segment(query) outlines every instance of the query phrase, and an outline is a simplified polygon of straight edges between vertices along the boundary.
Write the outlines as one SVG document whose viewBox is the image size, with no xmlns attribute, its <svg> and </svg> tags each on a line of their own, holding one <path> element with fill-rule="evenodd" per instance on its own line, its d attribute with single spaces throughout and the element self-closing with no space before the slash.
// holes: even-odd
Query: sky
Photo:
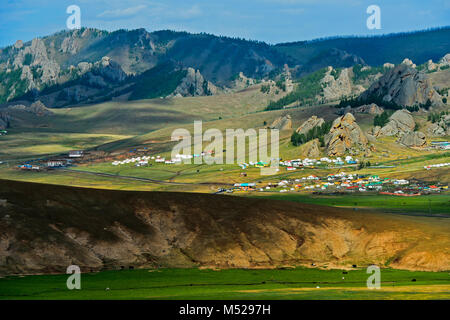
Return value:
<svg viewBox="0 0 450 320">
<path fill-rule="evenodd" d="M 264 41 L 273 44 L 283 42 L 299 41 L 331 36 L 360 35 L 377 35 L 389 33 L 419 30 L 450 25 L 450 0 L 279 0 L 150 0 L 0 0 L 0 48 L 12 44 L 17 40 L 27 41 L 37 37 L 45 36 L 66 29 L 66 21 L 69 16 L 66 12 L 68 5 L 78 5 L 81 11 L 81 26 L 108 30 L 145 28 L 149 31 L 167 29 L 197 33 L 201 32 Z M 367 29 L 366 20 L 370 15 L 366 11 L 370 5 L 378 5 L 381 13 L 381 29 Z"/>
</svg>

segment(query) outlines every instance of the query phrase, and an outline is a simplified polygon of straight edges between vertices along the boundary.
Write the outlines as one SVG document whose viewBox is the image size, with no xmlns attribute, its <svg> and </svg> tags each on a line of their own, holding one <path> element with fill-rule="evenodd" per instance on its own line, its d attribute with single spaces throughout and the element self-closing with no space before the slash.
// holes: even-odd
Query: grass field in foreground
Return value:
<svg viewBox="0 0 450 320">
<path fill-rule="evenodd" d="M 242 269 L 215 270 L 183 269 L 137 270 L 109 271 L 81 274 L 81 290 L 70 291 L 66 287 L 67 275 L 47 275 L 0 278 L 0 299 L 450 299 L 450 272 L 417 272 L 388 269 L 381 269 L 381 289 L 367 289 L 366 282 L 369 276 L 364 269 L 349 270 L 346 275 L 343 270 L 326 270 L 302 268 L 294 269 L 262 269 L 258 270 Z"/>
<path fill-rule="evenodd" d="M 425 195 L 416 197 L 406 197 L 374 194 L 372 195 L 357 194 L 339 195 L 315 195 L 309 194 L 287 193 L 282 194 L 265 192 L 266 193 L 258 193 L 246 194 L 247 196 L 268 198 L 272 199 L 298 202 L 339 207 L 373 209 L 379 209 L 385 211 L 400 213 L 406 213 L 437 214 L 450 215 L 450 194 Z"/>
</svg>

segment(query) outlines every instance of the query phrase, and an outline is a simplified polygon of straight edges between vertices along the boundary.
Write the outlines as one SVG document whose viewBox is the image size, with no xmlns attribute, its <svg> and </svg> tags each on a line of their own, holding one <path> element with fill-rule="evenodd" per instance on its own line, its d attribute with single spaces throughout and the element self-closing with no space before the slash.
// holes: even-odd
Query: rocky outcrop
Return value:
<svg viewBox="0 0 450 320">
<path fill-rule="evenodd" d="M 85 62 L 80 62 L 79 64 L 78 62 L 77 69 L 78 69 L 77 71 L 78 75 L 80 75 L 84 74 L 90 70 L 92 70 L 91 69 L 93 65 L 91 63 Z M 74 69 L 76 68 L 74 67 L 73 67 Z"/>
<path fill-rule="evenodd" d="M 445 129 L 437 124 L 433 123 L 435 124 L 430 125 L 427 129 L 428 134 L 432 136 L 438 137 L 439 136 L 445 136 L 446 134 L 446 129 Z"/>
<path fill-rule="evenodd" d="M 416 68 L 416 64 L 413 63 L 412 60 L 411 60 L 407 58 L 405 58 L 402 62 L 402 64 L 406 65 L 413 68 Z"/>
<path fill-rule="evenodd" d="M 101 60 L 94 63 L 92 72 L 95 75 L 101 76 L 102 78 L 111 82 L 120 82 L 124 80 L 127 76 L 118 63 L 112 60 L 106 56 L 101 59 Z"/>
<path fill-rule="evenodd" d="M 413 131 L 415 127 L 415 122 L 413 117 L 409 111 L 403 109 L 397 111 L 389 118 L 389 122 L 380 130 L 378 135 L 391 136 L 402 135 L 405 133 Z"/>
<path fill-rule="evenodd" d="M 60 48 L 60 52 L 64 53 L 68 53 L 74 55 L 78 53 L 81 49 L 83 45 L 82 38 L 86 36 L 89 32 L 89 29 L 86 29 L 80 36 L 80 30 L 75 29 L 72 33 L 68 33 L 67 35 L 62 42 Z"/>
<path fill-rule="evenodd" d="M 440 66 L 445 66 L 450 65 L 450 53 L 447 54 L 442 58 L 441 59 L 439 62 Z"/>
<path fill-rule="evenodd" d="M 389 70 L 380 78 L 371 85 L 360 97 L 361 101 L 366 101 L 373 97 L 380 97 L 384 101 L 394 103 L 401 106 L 411 106 L 415 105 L 426 104 L 428 100 L 436 105 L 442 105 L 442 98 L 433 87 L 430 79 L 424 72 L 420 72 L 406 64 L 401 64 Z"/>
<path fill-rule="evenodd" d="M 31 73 L 26 72 L 22 72 L 22 77 L 25 76 L 27 81 L 31 83 L 38 81 L 43 84 L 55 83 L 60 73 L 60 67 L 58 63 L 47 56 L 47 49 L 43 40 L 38 38 L 32 40 L 31 45 L 21 48 L 15 58 L 13 64 L 16 68 L 33 67 L 40 75 L 39 79 L 34 79 Z M 31 57 L 30 61 L 26 61 L 28 57 Z M 32 86 L 36 88 L 36 85 Z"/>
<path fill-rule="evenodd" d="M 425 65 L 427 71 L 434 71 L 438 69 L 439 67 L 439 65 L 434 63 L 433 62 L 431 59 L 427 61 Z"/>
<path fill-rule="evenodd" d="M 292 75 L 288 65 L 286 63 L 283 68 L 283 70 L 282 77 L 284 78 L 284 82 L 285 92 L 288 93 L 292 92 L 294 89 L 294 83 L 292 79 Z"/>
<path fill-rule="evenodd" d="M 365 113 L 374 115 L 378 115 L 383 113 L 384 109 L 378 106 L 377 104 L 373 103 L 368 105 L 363 105 L 353 109 L 352 112 L 361 113 Z"/>
<path fill-rule="evenodd" d="M 342 97 L 361 94 L 364 90 L 363 86 L 358 85 L 354 86 L 349 74 L 349 68 L 345 68 L 338 71 L 329 66 L 324 77 L 321 81 L 323 98 L 328 101 L 331 101 L 341 99 Z M 334 74 L 332 73 L 339 73 L 336 79 Z M 320 99 L 319 95 L 316 99 Z"/>
<path fill-rule="evenodd" d="M 395 66 L 394 64 L 390 63 L 386 62 L 388 63 L 384 63 L 383 66 L 383 68 L 390 69 L 390 68 L 394 68 Z"/>
<path fill-rule="evenodd" d="M 422 147 L 426 146 L 426 137 L 424 133 L 420 132 L 408 132 L 401 136 L 398 142 L 406 146 L 411 147 Z"/>
<path fill-rule="evenodd" d="M 292 129 L 292 123 L 291 116 L 289 115 L 284 115 L 286 116 L 282 116 L 274 120 L 274 121 L 270 127 L 270 129 L 276 129 L 281 131 L 284 130 Z"/>
<path fill-rule="evenodd" d="M 443 136 L 450 135 L 450 115 L 442 115 L 438 121 L 436 123 L 432 123 L 427 129 L 427 133 L 432 136 Z"/>
<path fill-rule="evenodd" d="M 15 97 L 22 95 L 28 91 L 41 89 L 42 87 L 56 84 L 60 76 L 61 66 L 53 59 L 49 58 L 49 51 L 42 39 L 37 38 L 25 44 L 21 41 L 17 41 L 11 48 L 13 50 L 8 50 L 8 56 L 1 57 L 5 63 L 0 64 L 0 69 L 5 68 L 6 72 L 15 75 L 10 81 L 3 81 L 0 84 L 0 92 L 4 91 L 3 98 L 8 101 Z M 18 72 L 21 77 L 16 77 Z"/>
<path fill-rule="evenodd" d="M 305 136 L 308 132 L 309 131 L 315 127 L 323 125 L 325 122 L 323 118 L 318 118 L 318 117 L 314 115 L 304 122 L 301 126 L 297 128 L 296 132 L 300 134 L 305 134 Z"/>
<path fill-rule="evenodd" d="M 381 131 L 381 127 L 380 126 L 376 126 L 372 128 L 368 131 L 368 134 L 373 137 L 377 137 L 379 136 Z"/>
<path fill-rule="evenodd" d="M 368 139 L 356 122 L 355 117 L 350 113 L 336 119 L 333 123 L 329 133 L 325 136 L 325 141 L 327 148 L 328 156 L 339 156 L 343 155 L 347 152 L 353 153 L 366 152 L 368 144 Z"/>
<path fill-rule="evenodd" d="M 239 72 L 238 76 L 232 82 L 229 86 L 233 89 L 240 90 L 244 89 L 257 83 L 255 79 L 244 76 L 246 75 L 243 72 Z"/>
<path fill-rule="evenodd" d="M 22 105 L 24 104 L 8 106 L 7 111 L 10 115 L 14 115 L 15 112 L 27 112 L 37 116 L 48 116 L 53 114 L 53 112 L 48 109 L 41 101 L 37 101 L 28 106 Z"/>
<path fill-rule="evenodd" d="M 41 101 L 37 101 L 33 103 L 32 103 L 28 109 L 26 110 L 38 116 L 48 116 L 53 114 L 53 112 L 48 109 Z"/>
<path fill-rule="evenodd" d="M 302 146 L 301 156 L 305 158 L 313 159 L 321 157 L 320 156 L 320 144 L 318 139 L 313 139 L 315 140 L 312 140 L 303 145 Z"/>
<path fill-rule="evenodd" d="M 205 79 L 202 75 L 199 70 L 196 70 L 192 68 L 188 68 L 186 75 L 178 86 L 175 90 L 172 95 L 175 96 L 184 96 L 182 97 L 190 96 L 202 96 L 213 95 L 217 93 L 217 87 L 210 82 Z"/>
<path fill-rule="evenodd" d="M 21 49 L 23 46 L 23 41 L 21 40 L 17 40 L 13 46 L 15 49 Z"/>
</svg>

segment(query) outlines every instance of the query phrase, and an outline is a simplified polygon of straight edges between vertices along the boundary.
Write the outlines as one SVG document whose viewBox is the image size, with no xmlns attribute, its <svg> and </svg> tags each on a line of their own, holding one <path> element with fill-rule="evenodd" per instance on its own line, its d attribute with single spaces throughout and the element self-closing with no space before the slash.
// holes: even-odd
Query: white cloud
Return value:
<svg viewBox="0 0 450 320">
<path fill-rule="evenodd" d="M 169 5 L 160 3 L 149 3 L 149 5 L 138 5 L 124 9 L 118 8 L 104 11 L 96 16 L 98 18 L 103 21 L 108 20 L 126 20 L 130 18 L 137 19 L 145 17 L 145 19 L 150 18 L 160 20 L 186 20 L 201 16 L 203 13 L 199 5 L 194 5 L 187 7 L 170 7 Z"/>
<path fill-rule="evenodd" d="M 168 14 L 169 17 L 180 18 L 184 19 L 188 19 L 196 17 L 201 15 L 202 13 L 202 11 L 198 5 L 195 5 L 187 9 L 182 9 L 176 10 L 171 13 Z"/>
<path fill-rule="evenodd" d="M 97 17 L 102 18 L 121 18 L 134 16 L 143 10 L 148 6 L 144 5 L 138 5 L 138 6 L 126 8 L 127 9 L 121 9 L 107 10 L 97 15 Z"/>
</svg>

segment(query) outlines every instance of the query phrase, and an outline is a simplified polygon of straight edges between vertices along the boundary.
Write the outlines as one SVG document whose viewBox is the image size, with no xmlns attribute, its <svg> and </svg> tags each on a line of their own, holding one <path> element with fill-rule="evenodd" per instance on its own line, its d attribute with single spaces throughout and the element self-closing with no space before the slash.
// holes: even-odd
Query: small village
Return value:
<svg viewBox="0 0 450 320">
<path fill-rule="evenodd" d="M 424 194 L 437 193 L 449 190 L 447 185 L 439 185 L 413 180 L 408 180 L 385 177 L 382 178 L 373 174 L 362 174 L 339 172 L 321 176 L 313 174 L 306 174 L 305 176 L 288 179 L 284 176 L 283 180 L 274 182 L 253 182 L 235 183 L 232 187 L 219 189 L 217 193 L 250 192 L 277 192 L 281 193 L 292 192 L 306 192 L 330 194 L 337 193 L 374 193 L 399 196 L 419 196 Z M 344 157 L 323 157 L 319 159 L 301 158 L 287 160 L 279 159 L 279 166 L 277 172 L 299 175 L 303 170 L 323 169 L 321 170 L 334 169 L 342 170 L 346 168 L 356 170 L 365 162 L 349 155 Z M 120 160 L 111 161 L 112 166 L 131 166 L 143 168 L 159 165 L 175 165 L 190 164 L 194 158 L 202 158 L 212 156 L 213 152 L 202 152 L 198 154 L 186 155 L 177 154 L 172 158 L 166 158 L 160 155 L 141 155 L 135 150 L 129 151 L 133 156 Z M 32 171 L 52 170 L 76 165 L 88 154 L 83 151 L 70 151 L 67 155 L 56 158 L 25 163 L 18 166 L 18 169 Z M 260 161 L 256 162 L 237 164 L 241 170 L 239 178 L 247 177 L 246 169 L 268 167 L 270 163 Z M 450 163 L 440 163 L 423 166 L 425 170 L 450 166 Z M 391 166 L 377 166 L 373 168 L 387 168 Z M 365 164 L 370 169 L 370 164 Z"/>
<path fill-rule="evenodd" d="M 284 193 L 289 192 L 307 191 L 319 193 L 351 193 L 360 192 L 358 193 L 375 192 L 381 194 L 404 196 L 419 196 L 423 194 L 437 193 L 448 190 L 448 185 L 438 185 L 423 183 L 425 182 L 391 178 L 381 178 L 376 175 L 361 175 L 342 172 L 335 174 L 330 174 L 323 176 L 309 175 L 301 178 L 291 179 L 286 179 L 279 182 L 271 182 L 258 184 L 254 183 L 238 183 L 228 190 L 239 191 L 276 192 Z"/>
</svg>

